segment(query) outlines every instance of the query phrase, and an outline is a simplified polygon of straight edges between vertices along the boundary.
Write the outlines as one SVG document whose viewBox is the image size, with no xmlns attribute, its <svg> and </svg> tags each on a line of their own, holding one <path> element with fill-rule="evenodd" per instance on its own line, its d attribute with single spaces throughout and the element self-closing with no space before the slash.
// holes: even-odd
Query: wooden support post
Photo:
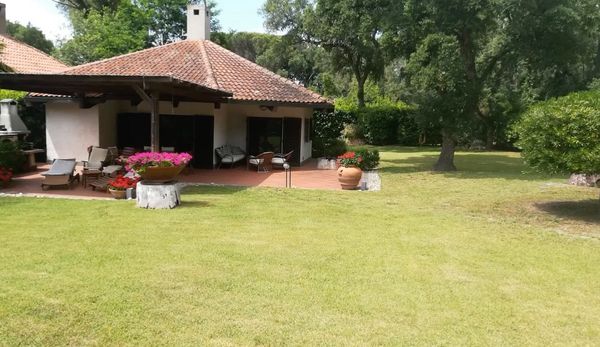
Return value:
<svg viewBox="0 0 600 347">
<path fill-rule="evenodd" d="M 153 92 L 150 97 L 143 88 L 138 85 L 133 84 L 132 87 L 141 99 L 150 104 L 151 110 L 151 150 L 154 152 L 160 152 L 160 113 L 159 106 L 160 96 L 159 92 Z"/>
<path fill-rule="evenodd" d="M 158 92 L 154 92 L 156 93 L 152 93 L 151 100 L 152 98 L 151 111 L 151 144 L 152 152 L 160 152 L 160 118 L 159 101 L 160 101 Z"/>
</svg>

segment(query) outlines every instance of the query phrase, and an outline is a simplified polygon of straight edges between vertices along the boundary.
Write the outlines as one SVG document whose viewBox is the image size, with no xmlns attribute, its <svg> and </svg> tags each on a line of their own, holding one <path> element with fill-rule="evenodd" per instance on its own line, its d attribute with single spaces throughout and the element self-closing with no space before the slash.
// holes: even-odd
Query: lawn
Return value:
<svg viewBox="0 0 600 347">
<path fill-rule="evenodd" d="M 517 153 L 462 153 L 457 156 L 458 173 L 434 174 L 427 170 L 435 159 L 435 151 L 387 147 L 382 154 L 383 193 L 376 193 L 204 187 L 187 190 L 182 208 L 171 211 L 137 210 L 132 202 L 84 201 L 0 197 L 0 345 L 455 345 L 600 345 L 600 207 L 597 190 L 563 185 L 566 180 L 527 173 Z"/>
</svg>

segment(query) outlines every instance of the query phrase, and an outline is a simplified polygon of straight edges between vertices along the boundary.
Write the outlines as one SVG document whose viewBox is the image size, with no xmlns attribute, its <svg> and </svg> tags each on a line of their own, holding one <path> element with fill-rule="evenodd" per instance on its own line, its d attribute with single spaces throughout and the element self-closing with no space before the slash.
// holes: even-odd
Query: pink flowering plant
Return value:
<svg viewBox="0 0 600 347">
<path fill-rule="evenodd" d="M 148 167 L 176 167 L 188 165 L 192 159 L 191 155 L 187 153 L 168 153 L 146 152 L 142 152 L 133 155 L 128 158 L 126 168 L 128 170 L 132 170 L 139 174 L 145 172 Z"/>
</svg>

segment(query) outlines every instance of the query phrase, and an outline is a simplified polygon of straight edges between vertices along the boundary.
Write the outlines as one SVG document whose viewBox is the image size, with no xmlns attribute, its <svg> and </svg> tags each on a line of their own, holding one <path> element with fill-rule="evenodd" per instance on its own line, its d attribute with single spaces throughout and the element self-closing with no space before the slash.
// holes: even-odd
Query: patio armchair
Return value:
<svg viewBox="0 0 600 347">
<path fill-rule="evenodd" d="M 247 169 L 249 170 L 251 166 L 257 166 L 257 172 L 267 172 L 272 170 L 272 161 L 274 156 L 274 152 L 265 152 L 255 156 L 249 156 L 247 163 Z"/>
<path fill-rule="evenodd" d="M 41 174 L 44 178 L 44 180 L 41 185 L 44 191 L 50 187 L 61 186 L 65 186 L 68 188 L 70 188 L 71 183 L 76 180 L 79 182 L 80 178 L 79 174 L 74 175 L 76 164 L 76 159 L 56 159 L 53 163 L 49 171 L 47 171 Z"/>
<path fill-rule="evenodd" d="M 101 148 L 97 147 L 92 147 L 87 161 L 83 161 L 84 170 L 101 170 L 104 166 L 107 160 L 108 154 L 109 153 L 108 149 Z"/>
<path fill-rule="evenodd" d="M 223 164 L 229 164 L 232 168 L 236 163 L 241 162 L 246 158 L 246 154 L 240 147 L 226 145 L 215 149 L 216 154 L 219 159 L 218 169 L 220 169 Z"/>
<path fill-rule="evenodd" d="M 294 151 L 290 151 L 289 153 L 285 154 L 281 153 L 277 154 L 275 154 L 272 160 L 272 164 L 274 168 L 276 168 L 283 169 L 284 165 L 290 161 L 294 153 Z"/>
</svg>

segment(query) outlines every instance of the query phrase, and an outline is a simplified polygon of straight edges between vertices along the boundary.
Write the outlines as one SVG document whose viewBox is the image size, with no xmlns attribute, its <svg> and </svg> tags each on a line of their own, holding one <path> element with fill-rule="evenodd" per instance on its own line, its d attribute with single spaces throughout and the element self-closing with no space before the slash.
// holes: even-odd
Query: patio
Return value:
<svg viewBox="0 0 600 347">
<path fill-rule="evenodd" d="M 192 169 L 179 176 L 179 182 L 201 185 L 221 185 L 228 186 L 285 188 L 286 183 L 285 172 L 280 169 L 265 173 L 248 170 L 244 165 L 230 169 L 210 170 Z M 108 192 L 93 191 L 91 187 L 84 188 L 81 184 L 74 183 L 70 189 L 52 189 L 45 191 L 41 189 L 42 178 L 41 173 L 49 169 L 49 164 L 39 164 L 37 171 L 15 176 L 8 188 L 0 190 L 0 193 L 9 194 L 22 194 L 28 196 L 55 197 L 81 199 L 112 199 Z M 317 170 L 316 161 L 310 160 L 301 167 L 294 167 L 292 173 L 292 188 L 307 189 L 334 190 L 341 190 L 335 170 Z M 76 172 L 81 172 L 81 167 L 77 167 Z"/>
</svg>

